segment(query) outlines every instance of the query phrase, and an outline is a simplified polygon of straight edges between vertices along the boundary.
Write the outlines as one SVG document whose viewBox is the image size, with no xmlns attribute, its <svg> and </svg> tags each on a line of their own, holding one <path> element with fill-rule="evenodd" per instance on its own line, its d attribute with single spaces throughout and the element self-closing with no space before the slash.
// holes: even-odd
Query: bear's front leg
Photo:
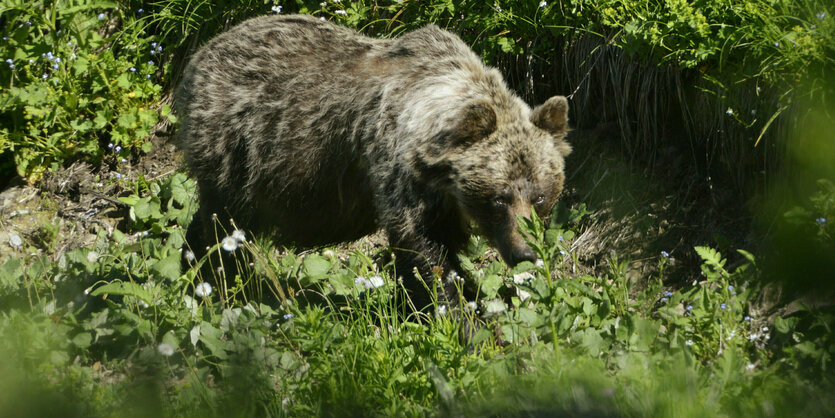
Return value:
<svg viewBox="0 0 835 418">
<path fill-rule="evenodd" d="M 462 224 L 453 211 L 447 211 L 438 206 L 426 206 L 419 204 L 412 207 L 402 207 L 385 223 L 390 245 L 395 253 L 396 259 L 395 263 L 396 275 L 403 278 L 403 283 L 416 309 L 420 310 L 432 304 L 433 297 L 437 295 L 437 301 L 447 304 L 458 305 L 459 294 L 458 289 L 465 284 L 456 282 L 455 278 L 464 276 L 457 258 L 457 254 L 467 242 L 469 232 Z M 474 293 L 465 288 L 463 297 L 473 297 Z"/>
</svg>

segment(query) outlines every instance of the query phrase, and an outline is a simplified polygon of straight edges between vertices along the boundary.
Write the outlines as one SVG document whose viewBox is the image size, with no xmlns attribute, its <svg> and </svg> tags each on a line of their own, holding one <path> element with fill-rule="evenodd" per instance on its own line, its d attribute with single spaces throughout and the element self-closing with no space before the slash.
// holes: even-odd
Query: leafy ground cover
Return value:
<svg viewBox="0 0 835 418">
<path fill-rule="evenodd" d="M 232 253 L 244 274 L 228 282 L 216 265 L 214 275 L 204 277 L 184 246 L 184 231 L 196 209 L 194 180 L 177 171 L 177 161 L 163 139 L 172 121 L 164 98 L 188 49 L 232 23 L 252 14 L 307 12 L 376 34 L 395 34 L 432 21 L 454 29 L 478 48 L 488 62 L 500 64 L 515 54 L 552 60 L 553 42 L 596 33 L 643 61 L 695 70 L 721 84 L 754 80 L 768 89 L 797 78 L 824 80 L 831 62 L 832 20 L 822 2 L 707 2 L 700 9 L 680 2 L 460 2 L 452 1 L 223 3 L 167 0 L 148 5 L 101 2 L 38 3 L 12 2 L 0 6 L 4 65 L 0 64 L 0 170 L 24 177 L 39 188 L 18 184 L 0 193 L 0 400 L 0 414 L 9 416 L 498 415 L 832 415 L 833 311 L 825 296 L 831 287 L 835 202 L 832 142 L 824 139 L 833 126 L 825 107 L 802 119 L 804 128 L 787 137 L 798 145 L 785 159 L 803 175 L 786 175 L 775 203 L 760 216 L 776 230 L 772 244 L 751 252 L 734 248 L 724 240 L 677 243 L 634 253 L 604 246 L 591 258 L 585 249 L 601 222 L 586 202 L 613 167 L 583 165 L 568 179 L 590 186 L 555 208 L 548 225 L 537 218 L 519 220 L 542 262 L 507 268 L 481 238 L 473 237 L 461 263 L 479 287 L 478 300 L 435 306 L 433 313 L 412 313 L 392 272 L 391 254 L 378 236 L 340 247 L 313 250 L 281 249 L 237 231 L 219 231 L 215 251 Z M 645 185 L 637 181 L 617 199 Z M 589 199 L 588 204 L 605 205 L 610 201 Z M 758 135 L 767 120 L 751 128 Z M 808 288 L 824 296 L 808 297 Z M 181 270 L 182 259 L 194 267 Z"/>
</svg>

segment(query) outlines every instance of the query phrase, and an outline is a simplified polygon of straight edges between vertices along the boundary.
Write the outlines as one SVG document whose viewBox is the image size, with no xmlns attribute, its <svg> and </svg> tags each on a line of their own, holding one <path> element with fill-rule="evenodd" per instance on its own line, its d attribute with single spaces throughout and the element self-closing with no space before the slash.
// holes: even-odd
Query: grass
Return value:
<svg viewBox="0 0 835 418">
<path fill-rule="evenodd" d="M 126 231 L 100 235 L 94 247 L 71 250 L 55 262 L 44 256 L 9 257 L 0 268 L 0 296 L 5 307 L 0 316 L 2 369 L 6 371 L 0 409 L 6 414 L 38 416 L 57 409 L 67 416 L 177 415 L 251 416 L 375 414 L 384 415 L 485 415 L 514 416 L 543 414 L 618 415 L 823 415 L 831 413 L 829 366 L 833 345 L 828 330 L 832 314 L 810 308 L 776 321 L 755 311 L 763 288 L 756 258 L 742 251 L 745 262 L 730 268 L 724 255 L 706 246 L 694 249 L 702 261 L 703 281 L 677 290 L 665 287 L 665 266 L 671 261 L 660 253 L 653 275 L 637 279 L 628 275 L 627 261 L 612 253 L 600 275 L 572 275 L 571 241 L 582 234 L 584 211 L 571 212 L 567 222 L 547 226 L 535 218 L 520 222 L 544 264 L 525 263 L 511 270 L 493 257 L 480 239 L 473 239 L 463 264 L 479 282 L 479 300 L 473 305 L 435 307 L 435 314 L 415 314 L 402 306 L 402 286 L 390 276 L 391 266 L 375 264 L 377 250 L 338 248 L 309 252 L 275 251 L 267 244 L 238 239 L 232 253 L 247 268 L 236 286 L 224 288 L 219 277 L 203 277 L 197 268 L 179 272 L 183 228 L 193 213 L 193 182 L 180 173 L 148 184 L 144 191 L 120 199 L 130 205 L 131 222 Z"/>
</svg>

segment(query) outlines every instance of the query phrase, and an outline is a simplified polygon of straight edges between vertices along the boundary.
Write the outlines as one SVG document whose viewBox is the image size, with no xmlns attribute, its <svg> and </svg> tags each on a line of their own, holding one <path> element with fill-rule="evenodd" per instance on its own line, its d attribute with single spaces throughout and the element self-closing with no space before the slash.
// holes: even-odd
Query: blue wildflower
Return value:
<svg viewBox="0 0 835 418">
<path fill-rule="evenodd" d="M 122 150 L 122 147 L 120 146 L 116 146 L 114 150 L 117 154 L 118 153 Z"/>
<path fill-rule="evenodd" d="M 780 47 L 780 43 L 778 42 L 774 42 L 774 46 L 779 48 Z"/>
<path fill-rule="evenodd" d="M 747 315 L 744 317 L 744 321 L 746 322 L 750 322 L 751 321 L 751 317 Z"/>
<path fill-rule="evenodd" d="M 156 48 L 157 44 L 158 46 L 157 42 L 152 42 L 151 45 L 152 48 Z"/>
<path fill-rule="evenodd" d="M 154 61 L 150 60 L 146 63 L 150 66 L 153 66 L 154 65 Z"/>
<path fill-rule="evenodd" d="M 824 19 L 826 16 L 826 12 L 821 12 L 817 14 L 816 13 L 816 17 L 820 19 Z"/>
<path fill-rule="evenodd" d="M 115 173 L 115 178 L 117 179 L 121 179 L 122 175 L 119 173 Z"/>
<path fill-rule="evenodd" d="M 728 290 L 730 291 L 734 291 L 734 286 L 732 285 L 728 285 Z"/>
<path fill-rule="evenodd" d="M 141 8 L 137 10 L 138 15 L 139 14 L 142 14 L 144 11 L 145 10 Z"/>
<path fill-rule="evenodd" d="M 720 305 L 720 309 L 725 310 L 727 306 L 725 305 L 727 304 L 723 303 Z"/>
<path fill-rule="evenodd" d="M 564 240 L 564 238 L 561 234 L 559 237 L 558 235 L 558 240 L 559 242 L 563 242 Z"/>
<path fill-rule="evenodd" d="M 146 79 L 150 79 L 152 77 L 150 76 L 152 75 L 148 74 L 146 75 Z"/>
<path fill-rule="evenodd" d="M 42 79 L 46 79 L 50 76 L 46 73 L 45 72 L 42 76 Z"/>
<path fill-rule="evenodd" d="M 112 142 L 108 144 L 108 148 L 111 149 L 112 149 L 114 145 Z"/>
<path fill-rule="evenodd" d="M 292 319 L 295 316 L 291 313 L 287 313 L 289 314 L 286 314 L 282 317 L 286 320 Z"/>
<path fill-rule="evenodd" d="M 663 292 L 664 296 L 669 297 L 670 297 L 674 294 L 672 292 L 664 290 L 666 291 Z"/>
<path fill-rule="evenodd" d="M 661 301 L 666 303 L 668 300 L 668 298 L 667 297 L 663 297 L 661 300 Z"/>
<path fill-rule="evenodd" d="M 687 311 L 692 311 L 693 307 L 692 305 L 688 305 L 686 308 Z"/>
<path fill-rule="evenodd" d="M 55 61 L 56 63 L 60 63 L 61 62 L 61 58 L 59 57 L 55 57 Z"/>
<path fill-rule="evenodd" d="M 560 254 L 564 256 L 567 254 L 564 250 L 560 250 Z"/>
<path fill-rule="evenodd" d="M 136 68 L 134 67 L 130 67 L 129 70 L 131 72 L 136 72 Z"/>
<path fill-rule="evenodd" d="M 24 21 L 24 26 L 29 27 L 31 27 L 32 24 L 31 21 L 26 21 L 25 23 Z"/>
<path fill-rule="evenodd" d="M 52 61 L 54 58 L 54 56 L 52 52 L 49 52 L 45 54 L 45 56 L 48 60 Z"/>
<path fill-rule="evenodd" d="M 106 17 L 104 13 L 101 13 L 98 15 L 98 19 L 101 20 L 105 19 L 105 17 Z"/>
<path fill-rule="evenodd" d="M 669 253 L 666 251 L 661 251 L 660 254 L 665 258 L 669 258 Z"/>
<path fill-rule="evenodd" d="M 824 217 L 820 217 L 815 220 L 815 221 L 820 227 L 824 227 L 826 223 L 826 218 Z"/>
<path fill-rule="evenodd" d="M 8 36 L 4 36 L 3 39 L 3 41 L 8 41 L 9 39 L 9 37 Z"/>
</svg>

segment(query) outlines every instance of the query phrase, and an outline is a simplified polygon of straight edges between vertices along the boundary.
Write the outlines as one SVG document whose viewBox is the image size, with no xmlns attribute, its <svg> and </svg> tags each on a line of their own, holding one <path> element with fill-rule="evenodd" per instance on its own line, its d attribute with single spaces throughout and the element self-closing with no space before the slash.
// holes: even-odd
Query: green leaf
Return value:
<svg viewBox="0 0 835 418">
<path fill-rule="evenodd" d="M 166 257 L 155 262 L 152 267 L 152 270 L 156 272 L 163 277 L 173 281 L 180 277 L 180 268 L 181 266 L 179 253 L 175 251 L 170 254 Z"/>
<path fill-rule="evenodd" d="M 125 296 L 131 296 L 141 300 L 148 304 L 152 304 L 152 299 L 149 293 L 145 288 L 138 284 L 133 282 L 112 282 L 96 288 L 90 294 L 93 296 L 112 295 Z"/>
</svg>

